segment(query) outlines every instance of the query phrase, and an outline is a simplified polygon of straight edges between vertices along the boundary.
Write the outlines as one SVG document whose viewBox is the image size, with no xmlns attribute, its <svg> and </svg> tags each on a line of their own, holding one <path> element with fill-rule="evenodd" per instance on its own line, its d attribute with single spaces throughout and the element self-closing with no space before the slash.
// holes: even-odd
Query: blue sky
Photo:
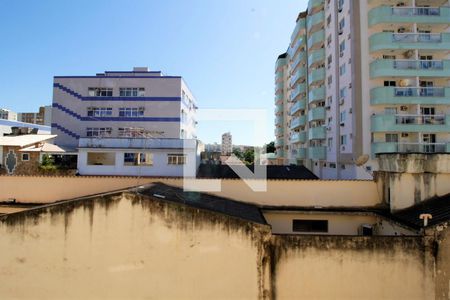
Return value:
<svg viewBox="0 0 450 300">
<path fill-rule="evenodd" d="M 162 70 L 165 74 L 183 76 L 196 97 L 200 108 L 250 108 L 267 109 L 267 140 L 255 140 L 250 123 L 222 122 L 205 122 L 199 124 L 198 137 L 205 142 L 219 142 L 223 132 L 231 131 L 234 144 L 262 144 L 273 139 L 273 116 L 274 65 L 277 55 L 286 50 L 298 13 L 306 8 L 307 0 L 172 0 L 112 1 L 100 0 L 52 1 L 16 1 L 0 0 L 0 85 L 1 89 L 0 106 L 17 111 L 36 111 L 40 105 L 50 105 L 52 97 L 52 81 L 54 75 L 89 75 L 108 70 L 129 70 L 134 66 L 147 66 L 154 70 Z"/>
</svg>

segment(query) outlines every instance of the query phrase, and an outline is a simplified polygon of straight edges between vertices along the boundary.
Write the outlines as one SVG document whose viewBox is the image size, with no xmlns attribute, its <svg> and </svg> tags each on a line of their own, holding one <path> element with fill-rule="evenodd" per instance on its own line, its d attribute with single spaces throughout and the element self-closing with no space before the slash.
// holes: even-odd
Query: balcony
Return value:
<svg viewBox="0 0 450 300">
<path fill-rule="evenodd" d="M 382 50 L 406 50 L 410 49 L 429 50 L 440 50 L 447 51 L 450 47 L 450 33 L 397 33 L 381 32 L 372 35 L 369 40 L 371 52 Z"/>
<path fill-rule="evenodd" d="M 279 82 L 283 80 L 283 78 L 284 72 L 280 70 L 281 71 L 276 72 L 275 77 L 275 82 Z"/>
<path fill-rule="evenodd" d="M 317 107 L 310 109 L 308 112 L 308 121 L 311 122 L 311 121 L 324 120 L 325 118 L 326 113 L 325 112 L 325 108 L 323 107 Z"/>
<path fill-rule="evenodd" d="M 282 128 L 284 120 L 283 116 L 277 116 L 275 119 L 275 125 L 281 126 Z"/>
<path fill-rule="evenodd" d="M 430 154 L 435 153 L 450 153 L 450 143 L 407 143 L 385 142 L 380 142 L 376 143 L 372 143 L 372 154 L 387 153 L 426 153 Z"/>
<path fill-rule="evenodd" d="M 421 115 L 381 114 L 379 115 L 373 115 L 371 121 L 371 132 L 418 132 L 428 133 L 450 132 L 450 115 Z"/>
<path fill-rule="evenodd" d="M 283 97 L 284 97 L 283 93 L 279 93 L 275 95 L 275 104 L 279 105 L 282 104 Z"/>
<path fill-rule="evenodd" d="M 280 68 L 286 65 L 287 63 L 287 59 L 285 58 L 278 58 L 275 65 L 275 71 L 276 71 Z"/>
<path fill-rule="evenodd" d="M 306 103 L 305 99 L 303 99 L 298 101 L 291 107 L 290 114 L 292 116 L 301 110 L 305 110 L 306 108 Z"/>
<path fill-rule="evenodd" d="M 291 129 L 296 129 L 302 126 L 305 126 L 306 122 L 306 115 L 301 116 L 297 117 L 296 117 L 291 120 L 290 130 Z"/>
<path fill-rule="evenodd" d="M 317 146 L 315 147 L 309 147 L 308 150 L 308 158 L 314 160 L 325 160 L 326 158 L 326 147 L 324 146 Z"/>
<path fill-rule="evenodd" d="M 308 38 L 307 45 L 309 51 L 317 49 L 319 49 L 322 47 L 325 40 L 325 31 L 323 30 L 321 30 L 314 33 Z"/>
<path fill-rule="evenodd" d="M 434 24 L 448 24 L 450 17 L 450 7 L 401 7 L 382 6 L 372 9 L 369 13 L 369 26 L 384 23 L 411 23 Z"/>
<path fill-rule="evenodd" d="M 400 60 L 380 59 L 372 62 L 370 65 L 370 74 L 371 78 L 384 77 L 414 77 L 418 76 L 423 77 L 450 77 L 450 60 Z"/>
<path fill-rule="evenodd" d="M 317 49 L 319 50 L 315 50 L 311 51 L 311 53 L 308 57 L 308 67 L 312 68 L 311 67 L 319 65 L 325 62 L 325 49 Z"/>
<path fill-rule="evenodd" d="M 306 91 L 306 84 L 304 83 L 300 84 L 298 84 L 295 89 L 292 90 L 290 96 L 291 101 L 294 101 L 297 97 L 298 96 L 305 93 Z"/>
<path fill-rule="evenodd" d="M 306 75 L 306 71 L 304 67 L 300 68 L 296 71 L 294 72 L 292 77 L 291 78 L 291 86 L 294 86 L 297 82 L 300 79 L 305 77 Z"/>
<path fill-rule="evenodd" d="M 301 52 L 299 53 L 295 56 L 294 62 L 293 60 L 291 67 L 291 70 L 295 70 L 298 65 L 305 59 L 305 52 Z"/>
<path fill-rule="evenodd" d="M 304 131 L 300 132 L 297 132 L 293 134 L 292 133 L 291 139 L 290 139 L 292 143 L 305 143 L 306 141 L 306 132 Z"/>
<path fill-rule="evenodd" d="M 322 11 L 310 16 L 309 14 L 307 17 L 307 31 L 311 33 L 312 33 L 322 28 L 323 28 L 324 24 L 325 16 L 324 11 Z"/>
<path fill-rule="evenodd" d="M 318 84 L 324 81 L 325 79 L 325 68 L 319 68 L 311 71 L 308 77 L 308 81 L 309 85 Z"/>
<path fill-rule="evenodd" d="M 305 18 L 299 18 L 297 22 L 293 32 L 292 31 L 291 37 L 291 41 L 294 41 L 298 34 L 301 30 L 306 29 L 306 22 Z"/>
<path fill-rule="evenodd" d="M 326 129 L 324 126 L 320 126 L 318 127 L 314 127 L 309 129 L 308 134 L 308 139 L 310 140 L 325 139 L 326 137 Z"/>
<path fill-rule="evenodd" d="M 275 139 L 275 145 L 276 147 L 280 147 L 284 146 L 284 139 L 283 137 L 279 137 Z"/>
<path fill-rule="evenodd" d="M 307 149 L 305 148 L 300 148 L 298 149 L 297 150 L 297 159 L 306 159 L 307 155 Z"/>
<path fill-rule="evenodd" d="M 325 88 L 323 85 L 322 87 L 316 88 L 311 90 L 308 94 L 308 99 L 309 103 L 313 103 L 317 101 L 325 100 Z"/>
<path fill-rule="evenodd" d="M 377 87 L 372 89 L 370 93 L 371 97 L 370 99 L 371 105 L 378 105 L 382 104 L 395 105 L 423 104 L 428 105 L 450 105 L 450 87 L 381 87 Z"/>
<path fill-rule="evenodd" d="M 275 136 L 279 137 L 283 135 L 284 133 L 284 129 L 283 127 L 280 127 L 276 128 L 274 132 L 275 132 Z"/>
<path fill-rule="evenodd" d="M 302 35 L 303 36 L 300 36 L 294 44 L 292 44 L 288 51 L 290 56 L 292 57 L 295 56 L 295 55 L 299 49 L 300 49 L 305 45 L 306 41 L 306 36 Z"/>
<path fill-rule="evenodd" d="M 282 115 L 284 111 L 284 109 L 283 105 L 277 105 L 275 108 L 275 114 L 278 115 Z"/>
</svg>

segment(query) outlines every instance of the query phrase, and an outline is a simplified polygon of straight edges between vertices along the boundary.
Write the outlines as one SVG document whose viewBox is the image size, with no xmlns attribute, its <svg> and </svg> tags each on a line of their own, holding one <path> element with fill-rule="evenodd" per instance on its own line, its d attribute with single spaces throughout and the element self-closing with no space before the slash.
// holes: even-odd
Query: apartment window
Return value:
<svg viewBox="0 0 450 300">
<path fill-rule="evenodd" d="M 119 117 L 143 117 L 144 115 L 144 111 L 145 111 L 144 107 L 135 108 L 131 108 L 127 107 L 129 108 L 119 108 Z"/>
<path fill-rule="evenodd" d="M 347 89 L 348 88 L 344 87 L 340 89 L 340 99 L 344 99 L 346 97 Z"/>
<path fill-rule="evenodd" d="M 346 145 L 347 143 L 347 136 L 345 135 L 341 135 L 340 138 L 340 144 L 342 145 Z"/>
<path fill-rule="evenodd" d="M 97 127 L 99 128 L 93 127 L 88 127 L 90 128 L 86 128 L 86 136 L 89 137 L 107 137 L 111 135 L 112 133 L 112 128 L 106 127 Z"/>
<path fill-rule="evenodd" d="M 335 163 L 331 163 L 329 164 L 330 168 L 334 168 L 335 169 L 336 168 L 336 164 Z"/>
<path fill-rule="evenodd" d="M 339 46 L 339 49 L 341 53 L 345 51 L 345 40 L 341 42 Z"/>
<path fill-rule="evenodd" d="M 345 110 L 341 112 L 340 113 L 340 123 L 344 123 L 346 118 L 346 112 Z"/>
<path fill-rule="evenodd" d="M 144 128 L 138 127 L 120 127 L 122 128 L 118 128 L 118 136 L 121 137 L 144 137 Z"/>
<path fill-rule="evenodd" d="M 338 10 L 341 11 L 342 11 L 344 3 L 344 0 L 339 0 L 338 3 Z"/>
<path fill-rule="evenodd" d="M 112 116 L 112 108 L 96 107 L 88 107 L 87 110 L 87 116 L 94 117 L 105 117 Z"/>
<path fill-rule="evenodd" d="M 398 134 L 385 134 L 385 140 L 386 142 L 390 142 L 397 143 L 398 141 Z"/>
<path fill-rule="evenodd" d="M 330 150 L 332 148 L 333 140 L 332 138 L 328 138 L 327 143 L 328 149 Z"/>
<path fill-rule="evenodd" d="M 391 86 L 395 87 L 396 85 L 396 81 L 384 81 L 384 85 L 385 87 L 387 86 Z"/>
<path fill-rule="evenodd" d="M 329 46 L 330 45 L 332 41 L 332 36 L 330 35 L 332 34 L 328 35 L 327 40 L 327 46 Z"/>
<path fill-rule="evenodd" d="M 394 55 L 383 55 L 382 58 L 385 59 L 395 60 L 396 58 L 396 56 Z"/>
<path fill-rule="evenodd" d="M 345 18 L 341 19 L 338 26 L 339 26 L 339 33 L 342 33 L 345 26 Z"/>
<path fill-rule="evenodd" d="M 331 64 L 332 62 L 332 55 L 329 55 L 327 59 L 328 68 Z"/>
<path fill-rule="evenodd" d="M 331 85 L 332 83 L 332 76 L 330 76 L 332 75 L 328 76 L 327 81 L 328 85 Z"/>
<path fill-rule="evenodd" d="M 328 232 L 328 220 L 302 220 L 294 219 L 292 222 L 292 231 L 297 232 Z"/>
<path fill-rule="evenodd" d="M 346 65 L 344 62 L 344 64 L 340 66 L 339 71 L 340 76 L 344 75 L 346 71 Z"/>
<path fill-rule="evenodd" d="M 153 165 L 153 154 L 149 152 L 142 152 L 138 153 L 124 153 L 124 165 L 127 166 L 135 166 L 144 165 L 149 166 Z"/>
<path fill-rule="evenodd" d="M 94 97 L 112 97 L 113 95 L 113 89 L 111 88 L 88 88 L 88 92 L 89 96 Z"/>
<path fill-rule="evenodd" d="M 87 155 L 87 165 L 92 165 L 99 166 L 104 165 L 111 166 L 115 165 L 115 153 L 113 152 L 88 152 Z"/>
<path fill-rule="evenodd" d="M 22 153 L 21 158 L 22 161 L 29 161 L 30 159 L 29 153 Z"/>
<path fill-rule="evenodd" d="M 330 14 L 327 18 L 327 26 L 329 26 L 331 22 L 331 16 Z"/>
<path fill-rule="evenodd" d="M 186 164 L 186 155 L 182 154 L 168 154 L 168 164 L 173 165 L 182 165 Z"/>
<path fill-rule="evenodd" d="M 120 88 L 120 96 L 123 97 L 143 97 L 145 94 L 145 88 Z"/>
</svg>

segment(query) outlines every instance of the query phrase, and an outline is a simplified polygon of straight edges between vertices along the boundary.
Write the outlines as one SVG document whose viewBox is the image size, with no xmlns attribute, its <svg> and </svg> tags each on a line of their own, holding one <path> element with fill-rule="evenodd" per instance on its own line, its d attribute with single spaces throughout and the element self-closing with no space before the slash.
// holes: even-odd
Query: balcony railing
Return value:
<svg viewBox="0 0 450 300">
<path fill-rule="evenodd" d="M 401 60 L 380 59 L 373 61 L 370 65 L 370 73 L 372 78 L 390 76 L 412 76 L 445 77 L 450 76 L 450 60 Z"/>
<path fill-rule="evenodd" d="M 397 97 L 443 97 L 445 94 L 445 88 L 441 87 L 395 87 L 394 90 L 394 95 Z"/>
<path fill-rule="evenodd" d="M 440 7 L 393 7 L 392 10 L 392 15 L 397 16 L 440 16 L 441 12 Z"/>
<path fill-rule="evenodd" d="M 420 132 L 424 133 L 428 132 L 433 133 L 437 133 L 441 132 L 445 133 L 450 131 L 450 115 L 431 115 L 387 114 L 380 114 L 376 115 L 373 115 L 371 119 L 371 132 Z"/>
<path fill-rule="evenodd" d="M 450 17 L 450 7 L 446 6 L 438 7 L 394 7 L 382 5 L 374 8 L 370 11 L 368 16 L 369 26 L 371 26 L 382 23 L 412 23 L 435 24 L 448 24 Z"/>
<path fill-rule="evenodd" d="M 448 153 L 449 149 L 448 144 L 444 143 L 408 143 L 386 142 L 381 142 L 377 143 L 372 143 L 372 151 L 374 154 L 381 153 Z"/>
<path fill-rule="evenodd" d="M 419 70 L 428 69 L 442 70 L 443 68 L 443 61 L 441 60 L 394 60 L 393 65 L 394 69 L 406 70 L 415 69 Z"/>
<path fill-rule="evenodd" d="M 446 116 L 444 115 L 395 115 L 396 124 L 421 124 L 440 125 L 444 125 L 446 120 Z"/>
<path fill-rule="evenodd" d="M 412 43 L 419 42 L 434 43 L 438 43 L 442 41 L 442 37 L 440 33 L 433 33 L 435 34 L 429 33 L 401 33 L 395 34 L 396 33 L 392 34 L 392 41 L 395 42 L 407 42 Z"/>
<path fill-rule="evenodd" d="M 450 95 L 450 87 L 377 87 L 372 89 L 370 93 L 371 97 L 371 105 L 388 104 L 398 104 L 402 105 L 417 104 L 424 104 L 433 105 L 446 104 L 450 103 L 449 99 Z"/>
</svg>

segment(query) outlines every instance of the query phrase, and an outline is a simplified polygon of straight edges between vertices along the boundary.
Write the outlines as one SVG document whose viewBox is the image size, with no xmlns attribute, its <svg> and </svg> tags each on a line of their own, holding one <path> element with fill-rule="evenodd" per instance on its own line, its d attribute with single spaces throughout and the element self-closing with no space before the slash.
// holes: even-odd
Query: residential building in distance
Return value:
<svg viewBox="0 0 450 300">
<path fill-rule="evenodd" d="M 232 136 L 230 132 L 227 132 L 222 135 L 221 151 L 221 155 L 226 156 L 232 155 L 231 154 L 233 150 L 232 137 Z"/>
<path fill-rule="evenodd" d="M 18 113 L 17 116 L 18 121 L 35 124 L 43 125 L 47 126 L 51 126 L 51 122 L 52 106 L 41 106 L 38 112 L 32 112 Z"/>
<path fill-rule="evenodd" d="M 150 71 L 146 68 L 134 68 L 134 71 L 109 71 L 93 76 L 54 76 L 54 83 L 52 122 L 52 133 L 58 135 L 55 141 L 56 145 L 78 148 L 78 170 L 81 175 L 131 175 L 154 176 L 195 176 L 195 169 L 193 174 L 183 174 L 184 165 L 196 164 L 199 159 L 195 114 L 197 107 L 194 97 L 181 76 L 165 76 L 159 71 Z"/>
<path fill-rule="evenodd" d="M 371 178 L 372 171 L 379 169 L 374 155 L 381 153 L 450 153 L 450 86 L 449 82 L 450 70 L 450 9 L 448 1 L 438 0 L 377 1 L 361 0 L 310 0 L 307 11 L 300 13 L 293 31 L 286 57 L 277 59 L 275 83 L 277 153 L 284 163 L 305 165 L 321 178 L 340 179 Z M 288 90 L 289 98 L 281 95 L 282 83 L 290 81 Z M 287 110 L 291 120 L 281 122 Z"/>
<path fill-rule="evenodd" d="M 17 121 L 17 113 L 14 112 L 10 110 L 4 108 L 0 108 L 0 119 L 13 121 Z"/>
</svg>

